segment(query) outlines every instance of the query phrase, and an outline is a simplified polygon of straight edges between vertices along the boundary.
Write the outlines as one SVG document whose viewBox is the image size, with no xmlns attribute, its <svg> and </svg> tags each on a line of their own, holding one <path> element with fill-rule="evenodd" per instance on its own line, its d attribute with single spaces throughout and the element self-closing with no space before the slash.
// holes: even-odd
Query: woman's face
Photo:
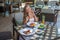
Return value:
<svg viewBox="0 0 60 40">
<path fill-rule="evenodd" d="M 26 11 L 28 12 L 31 12 L 31 9 L 29 5 L 26 7 Z"/>
</svg>

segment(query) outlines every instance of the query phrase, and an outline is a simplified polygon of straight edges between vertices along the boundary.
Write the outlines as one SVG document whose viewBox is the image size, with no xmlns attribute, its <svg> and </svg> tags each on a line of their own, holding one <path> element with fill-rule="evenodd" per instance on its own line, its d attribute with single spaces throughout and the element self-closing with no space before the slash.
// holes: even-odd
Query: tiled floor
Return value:
<svg viewBox="0 0 60 40">
<path fill-rule="evenodd" d="M 11 31 L 12 33 L 12 21 L 11 23 L 12 17 L 11 16 L 7 17 L 4 17 L 0 16 L 0 32 L 7 31 Z"/>
</svg>

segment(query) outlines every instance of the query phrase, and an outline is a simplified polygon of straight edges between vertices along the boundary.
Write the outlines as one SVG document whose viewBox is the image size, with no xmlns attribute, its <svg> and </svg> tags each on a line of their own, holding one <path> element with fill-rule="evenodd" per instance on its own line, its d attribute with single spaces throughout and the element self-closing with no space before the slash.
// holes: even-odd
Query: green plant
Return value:
<svg viewBox="0 0 60 40">
<path fill-rule="evenodd" d="M 22 3 L 26 2 L 24 1 L 26 0 L 22 0 Z"/>
</svg>

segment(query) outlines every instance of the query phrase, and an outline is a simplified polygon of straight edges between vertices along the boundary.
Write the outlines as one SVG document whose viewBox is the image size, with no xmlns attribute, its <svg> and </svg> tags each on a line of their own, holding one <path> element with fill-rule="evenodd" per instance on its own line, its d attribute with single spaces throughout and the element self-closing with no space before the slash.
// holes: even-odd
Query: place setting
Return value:
<svg viewBox="0 0 60 40">
<path fill-rule="evenodd" d="M 20 34 L 26 36 L 30 36 L 36 34 L 42 34 L 46 28 L 45 27 L 47 26 L 41 23 L 40 24 L 37 22 L 33 22 L 31 23 L 27 23 L 27 27 L 20 30 L 19 31 Z"/>
</svg>

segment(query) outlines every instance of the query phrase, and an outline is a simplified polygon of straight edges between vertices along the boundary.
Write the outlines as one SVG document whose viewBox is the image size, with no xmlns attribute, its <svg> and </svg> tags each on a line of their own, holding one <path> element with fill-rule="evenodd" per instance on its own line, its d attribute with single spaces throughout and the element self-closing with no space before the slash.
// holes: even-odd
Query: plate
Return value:
<svg viewBox="0 0 60 40">
<path fill-rule="evenodd" d="M 19 32 L 21 35 L 30 36 L 28 35 L 33 35 L 35 32 L 33 29 L 29 28 L 26 28 L 19 30 Z M 29 30 L 30 32 L 29 33 L 25 33 Z"/>
<path fill-rule="evenodd" d="M 36 33 L 39 34 L 43 33 L 43 30 L 38 29 L 37 28 Z"/>
<path fill-rule="evenodd" d="M 35 25 L 35 26 L 39 23 L 35 22 L 29 22 L 27 24 L 29 27 L 31 23 L 34 23 Z"/>
</svg>

